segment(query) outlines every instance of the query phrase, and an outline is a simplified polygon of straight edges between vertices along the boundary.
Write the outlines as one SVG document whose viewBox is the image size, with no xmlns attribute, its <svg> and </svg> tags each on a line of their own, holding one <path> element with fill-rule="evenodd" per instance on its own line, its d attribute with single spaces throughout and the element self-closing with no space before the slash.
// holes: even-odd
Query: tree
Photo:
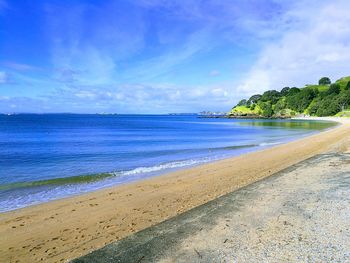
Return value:
<svg viewBox="0 0 350 263">
<path fill-rule="evenodd" d="M 308 113 L 311 115 L 316 115 L 318 109 L 320 105 L 320 100 L 321 99 L 317 98 L 315 99 L 311 102 L 311 103 L 308 108 Z"/>
<path fill-rule="evenodd" d="M 345 90 L 350 90 L 350 82 L 349 80 L 346 86 L 345 85 Z"/>
<path fill-rule="evenodd" d="M 288 96 L 292 96 L 300 92 L 300 89 L 296 87 L 292 87 L 289 91 L 287 95 Z"/>
<path fill-rule="evenodd" d="M 262 96 L 260 94 L 256 94 L 252 96 L 249 98 L 249 99 L 247 103 L 248 105 L 257 103 L 261 98 Z"/>
<path fill-rule="evenodd" d="M 334 94 L 339 94 L 341 90 L 340 87 L 341 86 L 337 83 L 332 83 L 334 84 L 331 84 L 327 92 L 327 95 Z"/>
<path fill-rule="evenodd" d="M 243 99 L 239 101 L 237 105 L 238 106 L 246 106 L 247 104 L 247 100 L 245 99 Z"/>
<path fill-rule="evenodd" d="M 274 110 L 276 113 L 280 111 L 281 111 L 286 108 L 286 103 L 284 98 L 281 98 L 276 104 Z"/>
<path fill-rule="evenodd" d="M 298 99 L 297 94 L 296 94 L 292 96 L 288 96 L 286 99 L 288 109 L 289 108 L 295 111 L 297 111 L 298 105 Z"/>
<path fill-rule="evenodd" d="M 260 101 L 259 100 L 258 105 L 261 109 L 262 111 L 262 115 L 265 117 L 269 118 L 273 115 L 273 111 L 272 106 L 270 102 L 264 102 Z"/>
<path fill-rule="evenodd" d="M 341 111 L 341 107 L 335 96 L 333 95 L 334 96 L 329 96 L 319 102 L 316 114 L 318 116 L 331 116 Z"/>
<path fill-rule="evenodd" d="M 290 88 L 289 87 L 285 87 L 281 90 L 280 94 L 283 96 L 287 96 L 288 92 L 289 94 Z"/>
<path fill-rule="evenodd" d="M 276 103 L 279 99 L 281 96 L 280 92 L 279 92 L 275 90 L 271 90 L 264 92 L 261 98 L 261 101 L 268 102 L 269 100 L 272 104 L 276 104 Z"/>
<path fill-rule="evenodd" d="M 350 90 L 346 90 L 342 92 L 337 96 L 337 101 L 340 107 L 340 110 L 343 110 L 349 107 L 350 105 Z"/>
<path fill-rule="evenodd" d="M 298 113 L 302 113 L 306 112 L 311 115 L 322 116 L 332 116 L 345 109 L 350 109 L 350 83 L 349 78 L 343 78 L 333 83 L 331 81 L 328 77 L 324 77 L 319 80 L 319 84 L 325 87 L 320 87 L 316 85 L 310 85 L 300 89 L 296 87 L 285 87 L 280 90 L 282 91 L 270 90 L 266 91 L 262 95 L 258 94 L 253 95 L 247 100 L 241 100 L 236 106 L 244 106 L 249 108 L 257 114 L 264 117 L 281 116 L 288 114 L 292 116 Z"/>
<path fill-rule="evenodd" d="M 299 92 L 292 96 L 288 96 L 286 99 L 287 104 L 288 108 L 301 113 L 302 112 L 309 106 L 312 100 L 316 97 L 316 93 L 315 92 L 312 88 L 308 88 L 306 87 Z"/>
<path fill-rule="evenodd" d="M 319 81 L 319 85 L 327 85 L 331 84 L 331 80 L 327 77 L 322 77 Z"/>
</svg>

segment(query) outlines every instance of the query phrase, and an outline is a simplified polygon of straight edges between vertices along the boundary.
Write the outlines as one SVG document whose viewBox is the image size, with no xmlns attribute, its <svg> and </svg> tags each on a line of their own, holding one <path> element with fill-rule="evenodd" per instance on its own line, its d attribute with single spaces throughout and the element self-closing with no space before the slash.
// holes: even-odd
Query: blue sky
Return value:
<svg viewBox="0 0 350 263">
<path fill-rule="evenodd" d="M 350 7 L 349 1 L 343 0 L 328 1 L 324 0 L 293 1 L 271 0 L 192 0 L 172 1 L 168 0 L 64 1 L 0 0 L 0 112 L 68 112 L 87 113 L 106 112 L 129 113 L 197 112 L 203 110 L 227 111 L 241 98 L 270 89 L 280 89 L 285 86 L 300 86 L 315 82 L 323 75 L 336 79 L 350 74 L 350 17 L 347 13 Z"/>
</svg>

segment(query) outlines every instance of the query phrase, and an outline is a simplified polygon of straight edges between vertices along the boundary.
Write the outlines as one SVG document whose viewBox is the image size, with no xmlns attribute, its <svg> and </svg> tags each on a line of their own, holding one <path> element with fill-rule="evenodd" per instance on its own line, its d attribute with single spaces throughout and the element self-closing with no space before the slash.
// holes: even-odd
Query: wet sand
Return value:
<svg viewBox="0 0 350 263">
<path fill-rule="evenodd" d="M 335 128 L 303 139 L 260 151 L 168 174 L 129 184 L 55 201 L 10 212 L 0 214 L 0 262 L 63 262 L 88 253 L 107 244 L 175 216 L 223 195 L 262 179 L 312 156 L 326 152 L 342 152 L 347 151 L 350 144 L 350 121 L 341 119 L 342 124 Z"/>
</svg>

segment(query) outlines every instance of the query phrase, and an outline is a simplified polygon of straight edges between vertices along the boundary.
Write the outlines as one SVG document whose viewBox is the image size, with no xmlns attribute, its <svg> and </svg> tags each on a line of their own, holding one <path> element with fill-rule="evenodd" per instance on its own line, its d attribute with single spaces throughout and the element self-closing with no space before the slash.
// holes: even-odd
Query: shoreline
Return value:
<svg viewBox="0 0 350 263">
<path fill-rule="evenodd" d="M 259 151 L 278 145 L 287 143 L 334 128 L 337 123 L 332 121 L 320 121 L 320 123 L 326 122 L 327 128 L 321 127 L 318 129 L 312 128 L 306 128 L 302 133 L 286 136 L 282 136 L 278 139 L 256 142 L 253 141 L 242 145 L 237 144 L 208 148 L 200 148 L 216 154 L 203 156 L 202 158 L 189 156 L 185 159 L 168 159 L 163 162 L 152 164 L 149 166 L 136 166 L 130 169 L 109 171 L 105 171 L 94 173 L 74 174 L 69 176 L 57 177 L 25 182 L 17 182 L 0 185 L 0 190 L 5 191 L 9 194 L 6 200 L 1 200 L 0 205 L 0 214 L 53 201 L 72 197 L 113 187 L 164 175 L 170 173 L 199 166 L 205 164 L 227 159 L 252 152 Z M 317 123 L 317 121 L 305 121 L 312 126 L 311 123 Z M 19 191 L 13 195 L 11 190 Z M 28 200 L 23 199 L 28 193 Z M 303 122 L 297 119 L 296 122 Z M 34 194 L 36 197 L 29 197 Z M 35 191 L 40 188 L 39 192 Z M 250 121 L 250 119 L 245 120 Z"/>
<path fill-rule="evenodd" d="M 274 173 L 317 154 L 331 150 L 340 151 L 347 150 L 347 144 L 350 140 L 350 120 L 331 118 L 312 118 L 314 120 L 327 120 L 340 122 L 341 124 L 316 134 L 298 140 L 238 156 L 185 169 L 127 184 L 117 186 L 24 208 L 0 214 L 0 252 L 3 256 L 4 262 L 19 260 L 19 262 L 36 261 L 54 262 L 63 261 L 77 257 L 150 226 L 254 182 L 258 181 Z M 307 121 L 311 118 L 301 118 Z"/>
</svg>

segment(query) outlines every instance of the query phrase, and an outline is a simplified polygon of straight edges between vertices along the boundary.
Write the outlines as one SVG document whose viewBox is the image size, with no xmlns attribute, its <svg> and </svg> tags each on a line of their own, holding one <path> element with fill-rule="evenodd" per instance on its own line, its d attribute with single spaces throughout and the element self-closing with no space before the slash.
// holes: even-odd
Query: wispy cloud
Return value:
<svg viewBox="0 0 350 263">
<path fill-rule="evenodd" d="M 10 61 L 6 61 L 8 62 L 4 62 L 3 65 L 8 68 L 18 71 L 30 71 L 39 70 L 41 69 L 37 67 L 32 65 L 21 63 Z"/>
<path fill-rule="evenodd" d="M 2 71 L 0 71 L 0 84 L 4 84 L 8 82 L 9 80 L 8 74 L 6 72 Z"/>
<path fill-rule="evenodd" d="M 13 107 L 18 110 L 57 111 L 96 112 L 102 111 L 151 113 L 176 111 L 229 110 L 240 98 L 269 89 L 277 89 L 291 85 L 302 85 L 313 82 L 323 75 L 328 75 L 334 79 L 349 74 L 350 22 L 348 14 L 349 2 L 345 0 L 302 0 L 294 1 L 272 0 L 205 1 L 199 0 L 147 0 L 133 1 L 129 0 L 113 1 L 109 0 L 100 2 L 90 1 L 77 1 L 66 3 L 62 1 L 36 2 L 31 5 L 45 15 L 37 21 L 45 22 L 30 28 L 27 56 L 15 58 L 17 54 L 1 55 L 0 82 L 4 91 L 1 110 Z M 17 43 L 21 35 L 18 28 L 23 28 L 22 20 L 7 17 L 7 21 L 11 21 L 0 34 L 5 32 L 9 47 Z M 30 54 L 36 46 L 38 40 L 43 48 L 43 60 Z M 10 3 L 19 10 L 22 6 L 19 1 Z M 8 4 L 0 0 L 0 11 Z M 10 82 L 19 83 L 17 90 Z M 24 13 L 30 21 L 32 13 Z M 8 40 L 10 36 L 15 36 L 12 40 Z M 3 12 L 11 17 L 10 12 Z"/>
<path fill-rule="evenodd" d="M 125 75 L 127 80 L 154 80 L 154 78 L 158 77 L 170 72 L 174 67 L 179 65 L 187 61 L 197 54 L 206 50 L 210 50 L 216 44 L 212 43 L 209 45 L 207 44 L 210 39 L 208 32 L 210 29 L 205 28 L 205 29 L 190 34 L 185 38 L 183 43 L 169 50 L 165 50 L 164 52 L 157 55 L 144 60 L 136 61 L 131 66 L 127 71 Z"/>
<path fill-rule="evenodd" d="M 120 80 L 125 81 L 149 81 L 172 71 L 175 67 L 204 52 L 209 52 L 224 42 L 240 44 L 244 37 L 256 36 L 256 32 L 262 32 L 275 18 L 281 15 L 277 12 L 272 12 L 280 9 L 280 5 L 267 0 L 263 1 L 252 0 L 248 1 L 239 1 L 235 4 L 224 1 L 208 1 L 191 0 L 187 1 L 159 1 L 121 2 L 119 7 L 114 1 L 107 1 L 102 5 L 98 6 L 91 4 L 71 4 L 68 9 L 66 5 L 47 5 L 48 36 L 52 41 L 52 54 L 55 67 L 85 71 L 77 80 L 85 84 L 105 84 Z M 86 19 L 92 19 L 94 23 L 86 23 Z M 59 18 L 55 15 L 58 11 L 63 17 Z M 128 10 L 127 14 L 122 11 Z"/>
<path fill-rule="evenodd" d="M 220 75 L 220 71 L 216 70 L 213 70 L 209 72 L 209 76 L 215 77 L 216 76 Z"/>
<path fill-rule="evenodd" d="M 81 74 L 77 80 L 83 83 L 98 84 L 108 83 L 112 80 L 116 71 L 119 60 L 124 59 L 140 49 L 143 45 L 144 25 L 141 21 L 142 14 L 130 6 L 127 13 L 123 13 L 123 10 L 117 6 L 116 2 L 109 1 L 99 6 L 91 4 L 72 3 L 68 6 L 63 4 L 59 5 L 47 5 L 46 8 L 48 27 L 47 33 L 51 43 L 52 62 L 56 68 L 68 68 L 85 72 L 85 74 Z M 61 13 L 61 17 L 56 16 L 57 11 Z"/>
<path fill-rule="evenodd" d="M 334 1 L 300 1 L 296 4 L 285 14 L 285 19 L 290 20 L 289 29 L 284 32 L 278 40 L 267 44 L 262 51 L 258 59 L 239 87 L 238 91 L 244 94 L 251 94 L 268 89 L 279 89 L 285 86 L 294 85 L 301 86 L 311 83 L 316 83 L 319 78 L 323 76 L 330 76 L 333 80 L 350 74 L 350 68 L 349 64 L 350 58 L 350 26 L 350 16 L 346 14 L 350 7 L 350 1 L 336 0 Z"/>
<path fill-rule="evenodd" d="M 77 81 L 79 77 L 83 72 L 79 70 L 75 70 L 68 68 L 63 68 L 61 69 L 57 69 L 56 71 L 56 75 L 55 79 L 63 83 L 72 83 Z"/>
<path fill-rule="evenodd" d="M 211 101 L 205 105 L 205 109 L 217 110 L 217 104 L 221 104 L 225 107 L 231 107 L 234 99 L 226 89 L 221 87 L 205 87 L 199 86 L 194 88 L 182 87 L 174 85 L 164 84 L 153 85 L 130 84 L 128 85 L 102 86 L 80 86 L 72 85 L 65 87 L 56 89 L 53 93 L 41 97 L 40 105 L 44 105 L 52 111 L 58 104 L 65 112 L 73 108 L 79 112 L 88 112 L 92 113 L 102 111 L 109 112 L 128 113 L 165 113 L 175 111 L 199 111 L 204 110 L 203 105 L 203 100 L 210 97 Z M 182 101 L 186 101 L 186 106 L 183 105 Z"/>
</svg>

